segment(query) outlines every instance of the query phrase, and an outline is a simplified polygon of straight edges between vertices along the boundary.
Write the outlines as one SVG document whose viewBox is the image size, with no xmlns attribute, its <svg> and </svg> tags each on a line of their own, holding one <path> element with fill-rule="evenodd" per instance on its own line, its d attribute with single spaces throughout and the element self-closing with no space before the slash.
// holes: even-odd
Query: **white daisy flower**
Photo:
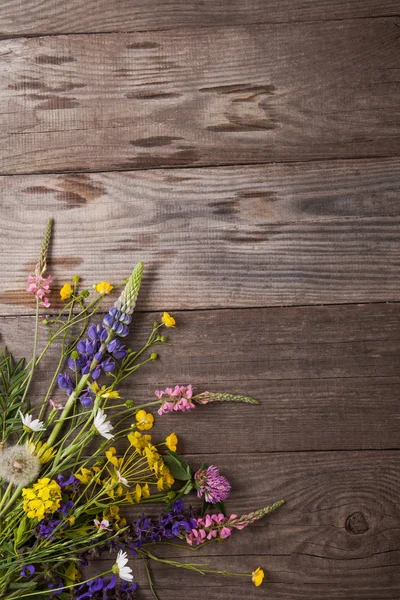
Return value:
<svg viewBox="0 0 400 600">
<path fill-rule="evenodd" d="M 122 476 L 118 470 L 115 472 L 117 473 L 118 481 L 128 487 L 129 487 L 128 480 Z"/>
<path fill-rule="evenodd" d="M 46 429 L 43 422 L 42 422 L 37 419 L 33 419 L 32 415 L 26 414 L 28 415 L 23 415 L 23 414 L 20 409 L 19 412 L 23 424 L 28 430 L 32 432 L 43 431 Z"/>
<path fill-rule="evenodd" d="M 113 429 L 113 427 L 110 422 L 106 420 L 107 416 L 102 409 L 99 409 L 94 419 L 94 423 L 93 424 L 98 433 L 107 439 L 111 439 L 115 436 L 109 432 Z"/>
<path fill-rule="evenodd" d="M 110 524 L 110 523 L 107 519 L 103 519 L 102 521 L 97 520 L 99 519 L 94 519 L 94 522 L 97 528 L 101 530 L 110 530 L 109 526 Z"/>
<path fill-rule="evenodd" d="M 132 570 L 130 567 L 126 566 L 128 562 L 127 553 L 120 550 L 117 555 L 116 562 L 113 567 L 113 572 L 117 575 L 123 580 L 130 582 L 133 580 Z"/>
</svg>

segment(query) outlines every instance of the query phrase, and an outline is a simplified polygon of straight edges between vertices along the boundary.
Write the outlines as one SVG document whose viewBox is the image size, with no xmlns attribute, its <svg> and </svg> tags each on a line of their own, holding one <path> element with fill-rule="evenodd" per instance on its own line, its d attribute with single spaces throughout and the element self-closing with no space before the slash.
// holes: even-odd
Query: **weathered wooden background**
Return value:
<svg viewBox="0 0 400 600">
<path fill-rule="evenodd" d="M 260 398 L 261 406 L 210 406 L 158 423 L 157 432 L 176 431 L 182 439 L 181 449 L 198 465 L 203 458 L 222 467 L 234 485 L 230 509 L 242 512 L 284 496 L 288 504 L 268 519 L 201 553 L 216 566 L 244 571 L 263 565 L 267 580 L 258 590 L 246 581 L 209 578 L 161 567 L 154 572 L 162 599 L 224 600 L 268 598 L 272 600 L 398 600 L 400 596 L 400 425 L 399 421 L 400 361 L 400 229 L 400 21 L 398 0 L 76 0 L 2 0 L 0 18 L 0 152 L 1 209 L 0 336 L 19 356 L 30 350 L 33 304 L 24 291 L 26 274 L 35 263 L 46 217 L 56 217 L 51 269 L 58 284 L 79 272 L 87 286 L 103 278 L 114 282 L 126 277 L 135 261 L 145 260 L 146 270 L 132 341 L 143 336 L 159 311 L 169 309 L 179 322 L 158 362 L 140 371 L 128 394 L 150 400 L 156 387 L 192 382 L 198 390 L 244 392 Z M 143 599 L 150 599 L 142 567 L 134 563 Z M 42 367 L 43 380 L 55 365 L 50 359 Z"/>
</svg>

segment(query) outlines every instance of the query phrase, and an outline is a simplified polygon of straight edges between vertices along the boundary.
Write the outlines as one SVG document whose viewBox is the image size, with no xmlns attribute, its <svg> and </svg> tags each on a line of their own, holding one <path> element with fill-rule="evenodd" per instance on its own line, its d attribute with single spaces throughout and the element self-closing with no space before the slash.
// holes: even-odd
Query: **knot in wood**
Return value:
<svg viewBox="0 0 400 600">
<path fill-rule="evenodd" d="M 345 528 L 347 532 L 356 535 L 360 535 L 365 533 L 369 530 L 369 526 L 367 520 L 362 512 L 356 511 L 347 517 L 345 524 Z"/>
</svg>

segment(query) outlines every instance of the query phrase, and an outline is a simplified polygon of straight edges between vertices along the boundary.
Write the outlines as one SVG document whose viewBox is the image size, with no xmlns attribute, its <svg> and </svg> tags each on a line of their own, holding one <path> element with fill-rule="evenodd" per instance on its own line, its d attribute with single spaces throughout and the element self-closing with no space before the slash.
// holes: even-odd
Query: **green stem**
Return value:
<svg viewBox="0 0 400 600">
<path fill-rule="evenodd" d="M 26 398 L 32 379 L 36 365 L 36 359 L 38 338 L 39 320 L 39 299 L 40 298 L 36 297 L 36 304 L 35 323 L 34 340 L 32 362 L 30 372 L 25 388 L 21 401 L 21 406 L 22 406 Z M 30 405 L 31 404 L 27 403 L 27 409 L 30 410 Z"/>
</svg>

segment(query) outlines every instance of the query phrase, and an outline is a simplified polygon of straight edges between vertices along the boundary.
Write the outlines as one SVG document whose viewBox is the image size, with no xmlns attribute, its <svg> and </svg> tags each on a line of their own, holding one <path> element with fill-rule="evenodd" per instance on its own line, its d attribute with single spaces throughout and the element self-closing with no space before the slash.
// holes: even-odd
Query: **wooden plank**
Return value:
<svg viewBox="0 0 400 600">
<path fill-rule="evenodd" d="M 248 24 L 265 22 L 274 23 L 298 21 L 313 21 L 394 15 L 398 14 L 398 3 L 394 0 L 323 0 L 306 3 L 300 0 L 221 0 L 217 3 L 207 0 L 200 3 L 175 0 L 164 2 L 157 0 L 88 0 L 84 4 L 79 0 L 67 0 L 62 5 L 55 0 L 47 1 L 45 7 L 37 0 L 25 0 L 23 10 L 17 0 L 8 0 L 3 4 L 0 27 L 0 35 L 6 36 L 88 32 L 131 31 L 140 31 L 177 28 Z"/>
<path fill-rule="evenodd" d="M 46 175 L 1 177 L 2 209 L 0 216 L 0 250 L 2 258 L 0 277 L 0 315 L 24 314 L 33 312 L 33 298 L 25 292 L 26 275 L 36 264 L 45 222 L 51 214 L 56 220 L 50 272 L 57 278 L 55 288 L 78 271 L 86 286 L 104 279 L 116 282 L 126 278 L 136 260 L 144 260 L 146 265 L 140 308 L 145 310 L 361 302 L 399 300 L 399 225 L 400 159 L 374 159 L 234 168 L 168 170 L 124 173 Z"/>
<path fill-rule="evenodd" d="M 282 496 L 287 499 L 287 504 L 272 515 L 251 528 L 235 534 L 223 544 L 210 545 L 195 554 L 185 550 L 170 549 L 165 555 L 179 557 L 186 561 L 209 562 L 213 567 L 250 573 L 256 566 L 264 566 L 266 573 L 265 585 L 257 592 L 271 598 L 316 599 L 322 598 L 355 600 L 364 599 L 396 598 L 393 591 L 400 586 L 398 536 L 400 513 L 398 502 L 399 484 L 397 475 L 400 455 L 398 451 L 380 452 L 279 453 L 270 456 L 267 461 L 260 454 L 220 455 L 217 463 L 232 481 L 234 489 L 231 499 L 227 501 L 228 512 L 246 511 Z M 246 580 L 230 580 L 218 576 L 202 577 L 196 574 L 155 564 L 153 571 L 162 598 L 169 599 L 174 591 L 194 598 L 209 597 L 220 599 L 228 597 L 256 597 L 253 586 Z M 145 576 L 141 562 L 132 558 L 131 563 L 139 582 L 145 584 Z M 101 560 L 90 568 L 99 572 L 111 563 Z M 212 454 L 205 456 L 205 462 L 215 461 L 216 457 Z M 246 440 L 242 440 L 241 453 L 246 451 Z M 231 595 L 223 595 L 227 585 Z M 201 460 L 196 456 L 188 458 L 194 461 Z M 131 519 L 140 511 L 132 511 Z"/>
<path fill-rule="evenodd" d="M 216 164 L 228 164 L 394 155 L 398 153 L 400 138 L 398 59 L 394 50 L 398 39 L 397 18 L 328 22 L 319 24 L 259 25 L 131 34 L 60 36 L 0 41 L 1 71 L 0 87 L 1 173 L 90 171 Z"/>
<path fill-rule="evenodd" d="M 260 406 L 236 405 L 219 405 L 200 407 L 190 413 L 156 418 L 156 432 L 160 439 L 174 430 L 179 434 L 189 430 L 190 435 L 183 435 L 183 451 L 193 453 L 223 453 L 228 447 L 235 451 L 247 440 L 247 450 L 262 453 L 291 450 L 379 449 L 400 447 L 400 431 L 398 425 L 400 331 L 400 305 L 381 304 L 377 305 L 244 310 L 175 312 L 178 328 L 168 333 L 169 345 L 158 347 L 159 360 L 144 367 L 121 390 L 123 397 L 133 399 L 139 404 L 156 399 L 153 391 L 172 385 L 193 383 L 196 393 L 208 390 L 247 394 L 259 398 Z M 31 346 L 33 317 L 0 319 L 1 342 L 7 344 L 17 357 L 26 356 Z M 57 367 L 58 355 L 55 351 L 45 359 L 37 378 L 31 401 L 42 400 L 46 387 Z M 133 348 L 139 348 L 158 313 L 136 314 L 134 327 L 130 337 Z M 58 389 L 53 398 L 61 402 L 66 398 Z M 41 346 L 46 337 L 42 329 Z M 221 423 L 225 434 L 221 437 Z"/>
</svg>

